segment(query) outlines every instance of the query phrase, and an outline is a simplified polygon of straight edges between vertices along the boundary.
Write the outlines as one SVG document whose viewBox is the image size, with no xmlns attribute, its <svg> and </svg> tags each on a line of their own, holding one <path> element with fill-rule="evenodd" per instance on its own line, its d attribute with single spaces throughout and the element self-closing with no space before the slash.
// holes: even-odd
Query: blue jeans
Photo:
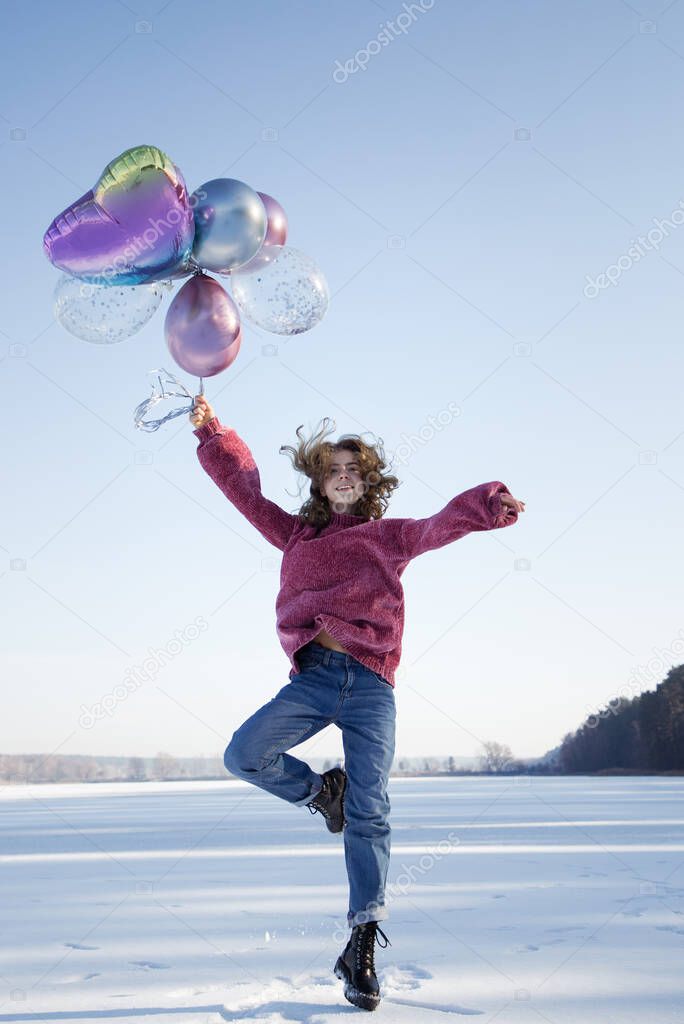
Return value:
<svg viewBox="0 0 684 1024">
<path fill-rule="evenodd" d="M 304 762 L 284 752 L 305 741 L 333 722 L 341 729 L 347 780 L 344 802 L 346 824 L 343 831 L 346 867 L 349 883 L 349 905 L 347 920 L 349 926 L 389 917 L 385 902 L 385 888 L 390 858 L 390 802 L 386 788 L 394 755 L 396 710 L 393 686 L 349 654 L 332 650 L 312 641 L 298 652 L 301 669 L 270 701 L 261 707 L 235 731 L 223 757 L 226 769 L 231 773 L 297 806 L 305 806 L 323 786 L 323 778 Z"/>
</svg>

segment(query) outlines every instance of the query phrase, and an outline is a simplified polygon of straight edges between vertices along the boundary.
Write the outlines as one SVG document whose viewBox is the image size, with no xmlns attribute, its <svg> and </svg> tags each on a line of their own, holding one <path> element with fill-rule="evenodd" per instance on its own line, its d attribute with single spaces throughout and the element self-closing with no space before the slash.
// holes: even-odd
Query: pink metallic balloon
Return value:
<svg viewBox="0 0 684 1024">
<path fill-rule="evenodd" d="M 283 208 L 274 198 L 264 192 L 257 192 L 266 210 L 267 218 L 267 232 L 262 246 L 251 260 L 235 269 L 235 273 L 252 273 L 265 267 L 272 261 L 280 250 L 275 250 L 275 255 L 269 247 L 274 246 L 282 246 L 287 238 L 288 224 L 287 217 Z"/>
<path fill-rule="evenodd" d="M 261 192 L 257 192 L 265 207 L 267 216 L 267 232 L 264 240 L 263 245 L 284 245 L 287 237 L 288 225 L 287 217 L 283 208 L 274 198 L 267 194 Z"/>
<path fill-rule="evenodd" d="M 242 338 L 239 313 L 235 304 L 223 287 L 211 277 L 199 272 L 181 287 L 169 307 L 165 321 L 165 336 L 170 353 L 178 365 L 189 373 L 201 377 L 211 377 L 221 372 L 233 362 L 239 351 Z"/>
</svg>

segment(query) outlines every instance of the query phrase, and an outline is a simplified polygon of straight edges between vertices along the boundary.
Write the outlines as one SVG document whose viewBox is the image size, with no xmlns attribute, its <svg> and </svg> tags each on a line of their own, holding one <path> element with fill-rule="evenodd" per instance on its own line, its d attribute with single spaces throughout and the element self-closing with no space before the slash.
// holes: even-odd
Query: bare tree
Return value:
<svg viewBox="0 0 684 1024">
<path fill-rule="evenodd" d="M 74 764 L 72 769 L 73 775 L 76 780 L 86 782 L 91 781 L 97 777 L 98 771 L 98 765 L 96 760 L 92 757 L 77 760 Z"/>
<path fill-rule="evenodd" d="M 165 780 L 174 776 L 178 776 L 180 767 L 178 761 L 169 753 L 160 751 L 156 756 L 154 763 L 154 770 L 157 777 Z"/>
<path fill-rule="evenodd" d="M 484 753 L 480 757 L 481 769 L 486 772 L 495 773 L 499 773 L 507 770 L 513 758 L 511 749 L 506 745 L 493 741 L 487 741 L 482 744 Z"/>
<path fill-rule="evenodd" d="M 146 777 L 146 772 L 144 759 L 141 757 L 133 756 L 129 758 L 128 765 L 128 776 L 131 780 L 140 781 L 144 780 Z"/>
</svg>

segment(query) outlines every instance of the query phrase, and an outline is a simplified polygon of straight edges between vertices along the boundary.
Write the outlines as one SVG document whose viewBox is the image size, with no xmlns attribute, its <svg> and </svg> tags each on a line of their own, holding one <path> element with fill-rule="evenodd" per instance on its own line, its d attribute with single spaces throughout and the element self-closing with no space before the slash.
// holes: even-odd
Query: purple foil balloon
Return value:
<svg viewBox="0 0 684 1024">
<path fill-rule="evenodd" d="M 239 351 L 242 337 L 238 309 L 226 290 L 214 279 L 202 273 L 195 275 L 181 287 L 169 307 L 165 321 L 165 336 L 170 353 L 178 365 L 187 372 L 199 377 L 208 377 L 216 375 L 228 367 L 235 359 Z"/>
<path fill-rule="evenodd" d="M 194 238 L 194 218 L 183 176 L 167 155 L 154 146 L 137 146 L 124 152 L 106 167 L 95 186 L 55 218 L 45 234 L 43 244 L 48 259 L 58 268 L 75 277 L 98 285 L 133 285 L 163 280 L 185 265 L 191 252 Z"/>
<path fill-rule="evenodd" d="M 287 237 L 288 225 L 287 217 L 283 208 L 274 198 L 265 193 L 257 192 L 264 205 L 267 216 L 267 231 L 263 244 L 255 256 L 247 263 L 235 269 L 236 273 L 252 273 L 265 267 L 272 261 L 280 250 L 278 249 L 271 251 L 269 246 L 283 246 Z"/>
</svg>

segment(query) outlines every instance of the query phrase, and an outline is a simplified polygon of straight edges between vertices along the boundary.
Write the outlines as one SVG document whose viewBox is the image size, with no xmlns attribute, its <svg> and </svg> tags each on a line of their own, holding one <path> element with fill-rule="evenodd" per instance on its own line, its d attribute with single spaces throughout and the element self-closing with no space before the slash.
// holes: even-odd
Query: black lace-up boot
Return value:
<svg viewBox="0 0 684 1024">
<path fill-rule="evenodd" d="M 344 981 L 344 994 L 346 999 L 354 1005 L 366 1010 L 375 1010 L 380 1003 L 380 992 L 374 965 L 374 948 L 376 939 L 383 949 L 390 941 L 376 921 L 354 926 L 351 936 L 343 953 L 339 956 L 334 969 L 335 975 Z M 378 932 L 386 941 L 382 944 L 377 937 Z"/>
<path fill-rule="evenodd" d="M 306 805 L 312 814 L 318 812 L 322 813 L 326 820 L 326 824 L 329 831 L 335 833 L 341 832 L 345 823 L 343 804 L 344 793 L 346 786 L 346 773 L 340 766 L 322 773 L 323 786 L 320 792 Z"/>
</svg>

